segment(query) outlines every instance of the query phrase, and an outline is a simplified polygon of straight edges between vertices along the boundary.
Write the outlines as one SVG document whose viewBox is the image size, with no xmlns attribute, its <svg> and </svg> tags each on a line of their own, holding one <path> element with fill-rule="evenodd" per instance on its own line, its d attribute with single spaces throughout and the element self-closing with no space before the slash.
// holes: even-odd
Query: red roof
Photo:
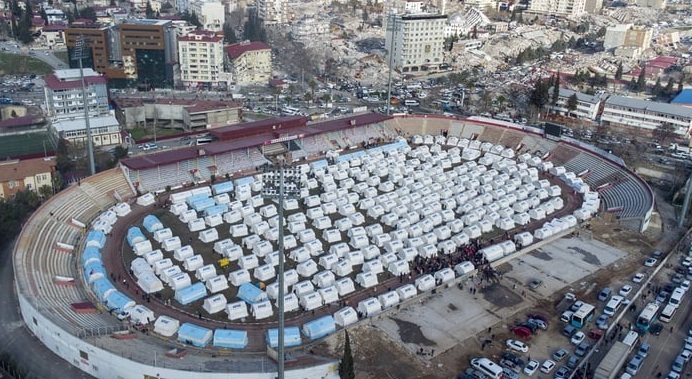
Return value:
<svg viewBox="0 0 692 379">
<path fill-rule="evenodd" d="M 45 86 L 53 90 L 60 90 L 81 88 L 81 81 L 78 79 L 66 81 L 62 81 L 57 78 L 53 73 L 49 75 L 45 76 Z M 100 75 L 98 76 L 88 76 L 84 77 L 85 83 L 86 85 L 95 84 L 107 84 L 107 80 L 105 76 Z"/>
<path fill-rule="evenodd" d="M 57 31 L 56 32 L 62 31 L 68 28 L 69 26 L 64 24 L 56 23 L 54 24 L 50 24 L 43 27 L 42 31 L 45 32 Z"/>
<path fill-rule="evenodd" d="M 267 50 L 271 47 L 262 42 L 258 41 L 254 41 L 252 42 L 243 42 L 229 45 L 226 47 L 226 51 L 230 58 L 234 59 L 249 51 Z"/>
<path fill-rule="evenodd" d="M 12 128 L 17 127 L 26 126 L 30 126 L 38 124 L 43 122 L 46 120 L 42 116 L 38 115 L 27 115 L 29 116 L 24 116 L 0 120 L 0 129 Z"/>
</svg>

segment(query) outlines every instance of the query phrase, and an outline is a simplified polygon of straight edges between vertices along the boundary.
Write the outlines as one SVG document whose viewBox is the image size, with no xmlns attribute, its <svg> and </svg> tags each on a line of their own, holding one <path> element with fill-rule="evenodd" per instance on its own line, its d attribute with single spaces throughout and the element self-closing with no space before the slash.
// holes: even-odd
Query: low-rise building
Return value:
<svg viewBox="0 0 692 379">
<path fill-rule="evenodd" d="M 596 119 L 602 102 L 602 98 L 598 96 L 585 94 L 560 87 L 557 103 L 547 107 L 553 112 L 559 112 L 560 114 L 567 115 L 581 119 L 592 120 Z M 577 106 L 575 110 L 569 111 L 568 108 L 569 99 L 574 95 L 576 95 L 577 101 Z M 552 93 L 551 89 L 548 93 Z"/>
<path fill-rule="evenodd" d="M 56 171 L 56 162 L 53 156 L 45 158 L 40 158 L 21 160 L 10 160 L 0 161 L 0 199 L 8 199 L 18 192 L 26 189 L 34 191 L 38 191 L 42 186 L 48 186 L 51 191 L 53 190 L 53 175 Z"/>
<path fill-rule="evenodd" d="M 610 96 L 605 102 L 601 117 L 601 121 L 604 125 L 629 129 L 634 132 L 642 133 L 643 132 L 651 134 L 661 127 L 670 127 L 675 134 L 679 136 L 686 136 L 689 132 L 692 125 L 692 109 L 680 105 L 656 102 L 622 96 Z"/>
<path fill-rule="evenodd" d="M 145 101 L 140 98 L 117 98 L 116 103 L 116 117 L 124 127 L 128 129 L 140 126 L 150 125 L 155 122 L 166 124 L 170 127 L 181 127 L 188 130 L 210 129 L 239 123 L 241 119 L 241 104 L 232 101 L 193 99 L 156 99 L 152 101 Z"/>
<path fill-rule="evenodd" d="M 242 85 L 255 84 L 267 84 L 272 75 L 272 67 L 271 48 L 263 42 L 250 42 L 247 41 L 239 43 L 233 44 L 226 46 L 227 69 L 233 76 L 235 83 Z"/>
<path fill-rule="evenodd" d="M 112 146 L 122 144 L 122 138 L 121 127 L 114 115 L 107 114 L 89 118 L 89 128 L 92 136 L 93 146 L 97 147 L 104 146 Z M 82 118 L 69 118 L 54 120 L 51 124 L 49 129 L 56 137 L 64 139 L 72 144 L 79 145 L 84 145 L 87 140 L 87 132 L 85 120 L 82 116 Z"/>
</svg>

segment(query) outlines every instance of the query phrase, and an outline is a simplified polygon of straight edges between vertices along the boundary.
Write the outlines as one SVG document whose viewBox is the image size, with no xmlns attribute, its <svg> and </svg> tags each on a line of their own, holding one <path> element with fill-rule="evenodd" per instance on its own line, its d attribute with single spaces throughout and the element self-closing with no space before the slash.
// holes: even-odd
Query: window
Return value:
<svg viewBox="0 0 692 379">
<path fill-rule="evenodd" d="M 88 353 L 84 352 L 85 351 L 80 350 L 80 358 L 87 360 L 89 359 L 88 357 Z"/>
</svg>

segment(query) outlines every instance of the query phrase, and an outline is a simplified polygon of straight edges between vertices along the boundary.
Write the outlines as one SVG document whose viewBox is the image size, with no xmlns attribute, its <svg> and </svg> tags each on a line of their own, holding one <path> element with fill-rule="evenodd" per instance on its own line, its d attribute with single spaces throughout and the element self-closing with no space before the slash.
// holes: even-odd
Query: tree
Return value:
<svg viewBox="0 0 692 379">
<path fill-rule="evenodd" d="M 339 375 L 341 379 L 355 379 L 355 370 L 353 357 L 350 344 L 350 338 L 347 330 L 345 332 L 344 353 L 341 361 L 339 365 Z"/>
<path fill-rule="evenodd" d="M 663 89 L 661 82 L 660 77 L 658 77 L 656 82 L 653 88 L 652 89 L 652 95 L 656 97 L 658 97 L 662 95 Z"/>
<path fill-rule="evenodd" d="M 224 24 L 223 28 L 224 38 L 226 44 L 232 44 L 238 42 L 237 39 L 235 32 L 230 22 L 226 21 Z"/>
<path fill-rule="evenodd" d="M 41 18 L 44 20 L 44 25 L 48 25 L 49 23 L 47 15 L 44 9 L 42 7 L 39 13 Z"/>
<path fill-rule="evenodd" d="M 622 62 L 619 62 L 615 73 L 615 79 L 619 80 L 622 79 L 623 69 Z"/>
<path fill-rule="evenodd" d="M 560 87 L 560 72 L 558 71 L 553 82 L 553 89 L 551 105 L 556 105 L 558 101 L 559 97 Z"/>
<path fill-rule="evenodd" d="M 568 111 L 568 115 L 571 116 L 574 111 L 576 111 L 578 105 L 578 101 L 576 93 L 574 93 L 568 98 L 566 106 Z"/>
<path fill-rule="evenodd" d="M 367 10 L 367 7 L 363 7 L 362 14 L 362 18 L 363 22 L 367 22 L 369 19 L 369 14 Z"/>
<path fill-rule="evenodd" d="M 549 88 L 546 82 L 545 84 L 541 78 L 536 83 L 534 89 L 531 94 L 529 102 L 533 105 L 540 111 L 542 111 L 543 107 L 548 103 L 549 99 L 549 94 L 548 92 Z"/>
<path fill-rule="evenodd" d="M 147 19 L 151 19 L 155 17 L 155 13 L 153 9 L 150 1 L 147 1 L 146 5 L 145 14 Z"/>
<path fill-rule="evenodd" d="M 259 41 L 266 42 L 266 32 L 262 26 L 261 21 L 255 12 L 249 12 L 247 21 L 245 22 L 243 30 L 243 36 L 244 40 L 255 41 Z"/>
<path fill-rule="evenodd" d="M 668 140 L 675 135 L 675 128 L 672 124 L 662 123 L 653 131 L 653 136 L 658 139 L 660 145 L 665 145 Z"/>
<path fill-rule="evenodd" d="M 641 70 L 637 79 L 637 92 L 645 91 L 646 89 L 646 75 L 645 68 L 644 66 Z"/>
<path fill-rule="evenodd" d="M 678 93 L 682 92 L 683 89 L 683 85 L 685 76 L 684 72 L 682 72 L 678 83 Z"/>
<path fill-rule="evenodd" d="M 670 96 L 669 97 L 673 95 L 674 85 L 674 79 L 671 77 L 669 77 L 669 79 L 665 88 L 665 92 L 666 96 Z"/>
</svg>

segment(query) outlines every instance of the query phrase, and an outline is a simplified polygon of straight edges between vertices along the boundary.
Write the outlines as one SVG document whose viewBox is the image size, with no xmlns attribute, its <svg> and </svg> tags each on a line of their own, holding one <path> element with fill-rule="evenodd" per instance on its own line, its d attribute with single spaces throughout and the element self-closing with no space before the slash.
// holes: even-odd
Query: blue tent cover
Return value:
<svg viewBox="0 0 692 379">
<path fill-rule="evenodd" d="M 316 161 L 310 163 L 311 168 L 314 169 L 324 168 L 328 166 L 329 164 L 327 160 L 325 159 Z"/>
<path fill-rule="evenodd" d="M 207 294 L 206 288 L 204 282 L 198 282 L 179 290 L 175 294 L 175 299 L 184 306 L 192 302 L 200 299 L 206 296 Z"/>
<path fill-rule="evenodd" d="M 267 299 L 266 293 L 254 285 L 250 283 L 244 283 L 239 287 L 237 297 L 242 300 L 249 304 L 253 304 L 261 301 Z"/>
<path fill-rule="evenodd" d="M 332 333 L 336 331 L 336 326 L 335 321 L 331 315 L 327 315 L 309 322 L 308 322 L 303 325 L 303 331 L 304 335 L 312 340 L 318 339 Z"/>
<path fill-rule="evenodd" d="M 84 267 L 84 276 L 88 283 L 89 282 L 89 278 L 93 275 L 101 273 L 104 277 L 108 276 L 105 269 L 101 262 L 92 262 L 90 263 Z"/>
<path fill-rule="evenodd" d="M 183 323 L 180 327 L 178 331 L 178 341 L 190 344 L 196 347 L 203 348 L 210 342 L 212 338 L 212 334 L 211 329 L 206 328 L 189 323 Z"/>
<path fill-rule="evenodd" d="M 219 204 L 206 208 L 204 211 L 205 216 L 212 216 L 225 213 L 228 212 L 228 205 L 226 204 Z"/>
<path fill-rule="evenodd" d="M 197 200 L 191 203 L 190 205 L 195 211 L 200 212 L 205 210 L 215 205 L 215 201 L 212 198 L 206 197 L 205 198 Z"/>
<path fill-rule="evenodd" d="M 116 291 L 107 298 L 106 303 L 107 308 L 118 311 L 122 311 L 128 304 L 134 303 L 134 301 L 119 291 Z"/>
<path fill-rule="evenodd" d="M 93 288 L 94 291 L 102 302 L 106 301 L 106 298 L 104 297 L 105 293 L 116 288 L 114 286 L 108 279 L 104 278 L 100 278 L 93 282 Z"/>
<path fill-rule="evenodd" d="M 87 244 L 92 241 L 98 243 L 98 247 L 101 248 L 105 245 L 106 239 L 106 237 L 103 231 L 99 230 L 93 230 L 93 229 L 88 232 L 86 239 Z"/>
<path fill-rule="evenodd" d="M 245 176 L 247 177 L 243 177 L 235 179 L 234 182 L 236 187 L 239 186 L 252 184 L 254 181 L 254 177 L 250 176 Z"/>
<path fill-rule="evenodd" d="M 218 195 L 219 194 L 225 193 L 232 192 L 234 188 L 233 182 L 229 181 L 219 183 L 212 185 L 212 189 L 214 194 Z"/>
<path fill-rule="evenodd" d="M 300 346 L 301 342 L 300 332 L 298 327 L 286 327 L 284 330 L 284 342 L 285 346 L 289 347 L 294 346 Z M 274 348 L 278 347 L 278 328 L 273 328 L 267 330 L 267 342 L 270 347 Z"/>
<path fill-rule="evenodd" d="M 143 221 L 143 225 L 146 230 L 150 233 L 152 233 L 156 231 L 164 228 L 162 223 L 156 216 L 152 215 L 148 215 L 144 217 Z"/>
<path fill-rule="evenodd" d="M 145 240 L 146 240 L 146 238 L 139 227 L 133 226 L 128 229 L 127 236 L 127 240 L 130 247 L 133 247 L 135 243 Z"/>
<path fill-rule="evenodd" d="M 87 246 L 85 248 L 81 259 L 82 267 L 84 267 L 86 262 L 93 258 L 97 258 L 100 262 L 102 260 L 102 256 L 100 252 L 100 249 L 94 246 Z"/>
<path fill-rule="evenodd" d="M 214 346 L 219 347 L 231 348 L 240 349 L 244 348 L 248 343 L 247 331 L 243 330 L 237 330 L 217 329 L 214 331 L 213 344 Z"/>
<path fill-rule="evenodd" d="M 209 198 L 209 196 L 205 194 L 199 194 L 195 195 L 192 195 L 186 198 L 186 201 L 188 205 L 192 205 L 194 202 Z"/>
</svg>

